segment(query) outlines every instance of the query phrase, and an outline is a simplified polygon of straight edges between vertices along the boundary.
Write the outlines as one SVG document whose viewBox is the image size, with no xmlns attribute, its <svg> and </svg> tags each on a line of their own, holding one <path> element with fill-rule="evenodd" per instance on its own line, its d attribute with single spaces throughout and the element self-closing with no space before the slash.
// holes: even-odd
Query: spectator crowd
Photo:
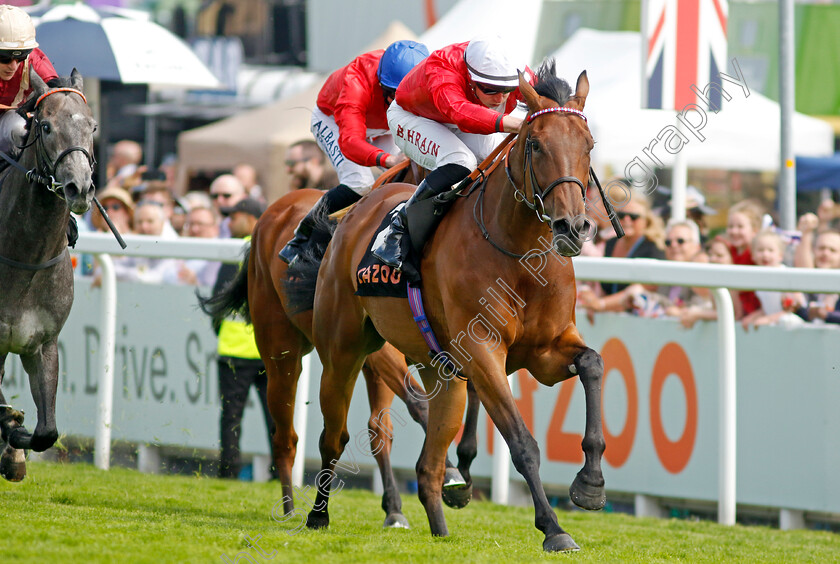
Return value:
<svg viewBox="0 0 840 564">
<path fill-rule="evenodd" d="M 752 200 L 741 201 L 728 209 L 725 233 L 711 237 L 707 219 L 718 212 L 706 204 L 704 196 L 696 187 L 689 186 L 686 191 L 686 219 L 669 219 L 670 205 L 652 209 L 648 195 L 634 191 L 625 195 L 616 213 L 626 235 L 618 240 L 608 221 L 599 221 L 599 230 L 595 239 L 584 244 L 583 254 L 590 256 L 661 259 L 669 261 L 781 267 L 840 269 L 840 207 L 831 199 L 822 200 L 815 213 L 805 213 L 799 219 L 796 232 L 787 232 L 777 227 L 772 217 L 759 202 Z M 678 319 L 683 326 L 690 329 L 698 320 L 716 320 L 715 306 L 707 288 L 647 286 L 639 284 L 582 283 L 578 283 L 578 305 L 592 322 L 600 311 L 623 312 L 645 317 L 670 317 Z M 840 301 L 837 294 L 804 294 L 800 292 L 732 291 L 736 317 L 746 331 L 765 325 L 796 326 L 807 322 L 840 324 Z"/>
</svg>

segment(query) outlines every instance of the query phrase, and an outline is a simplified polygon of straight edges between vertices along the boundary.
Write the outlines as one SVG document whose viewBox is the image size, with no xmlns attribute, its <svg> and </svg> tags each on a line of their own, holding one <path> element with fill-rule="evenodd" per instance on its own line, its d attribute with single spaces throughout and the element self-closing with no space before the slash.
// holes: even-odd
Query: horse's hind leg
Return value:
<svg viewBox="0 0 840 564">
<path fill-rule="evenodd" d="M 447 506 L 457 509 L 463 508 L 470 502 L 473 491 L 473 485 L 470 473 L 470 467 L 477 454 L 477 426 L 480 403 L 472 383 L 468 382 L 467 387 L 467 396 L 468 400 L 463 432 L 456 451 L 458 458 L 458 464 L 457 471 L 453 474 L 447 467 L 447 478 L 444 485 L 443 494 L 443 499 Z"/>
<path fill-rule="evenodd" d="M 18 427 L 12 430 L 9 437 L 9 444 L 14 448 L 35 450 L 37 452 L 43 452 L 54 444 L 58 437 L 55 418 L 55 404 L 58 380 L 58 364 L 57 343 L 55 339 L 41 346 L 40 351 L 32 355 L 20 357 L 24 368 L 28 375 L 32 395 L 37 411 L 37 423 L 35 431 L 31 434 L 22 427 Z"/>
<path fill-rule="evenodd" d="M 601 458 L 605 448 L 605 442 L 603 434 L 601 410 L 601 389 L 604 367 L 603 360 L 599 354 L 588 347 L 573 360 L 585 393 L 586 414 L 585 431 L 582 446 L 585 456 L 584 466 L 578 473 L 569 490 L 571 500 L 580 507 L 590 510 L 598 510 L 603 508 L 606 502 L 604 487 L 604 480 L 601 468 Z"/>
<path fill-rule="evenodd" d="M 26 474 L 25 458 L 24 451 L 20 449 L 15 449 L 8 445 L 3 446 L 12 430 L 23 424 L 23 414 L 6 404 L 5 399 L 0 389 L 0 446 L 3 450 L 0 454 L 0 475 L 8 481 L 17 482 L 23 480 Z M 6 355 L 0 355 L 0 386 L 2 386 L 5 370 L 5 363 Z"/>
<path fill-rule="evenodd" d="M 401 510 L 401 499 L 391 465 L 390 458 L 393 436 L 393 425 L 391 419 L 390 408 L 395 394 L 371 368 L 366 363 L 362 369 L 365 378 L 371 411 L 371 415 L 368 422 L 368 432 L 371 450 L 377 462 L 382 480 L 383 487 L 382 508 L 387 515 L 383 527 L 409 528 L 408 522 Z"/>
<path fill-rule="evenodd" d="M 464 382 L 453 380 L 448 383 L 448 389 L 440 392 L 430 400 L 429 423 L 425 442 L 416 466 L 419 498 L 426 511 L 432 536 L 448 536 L 448 530 L 443 513 L 442 500 L 442 487 L 445 471 L 446 451 L 460 428 L 466 400 L 466 387 Z M 427 390 L 433 389 L 439 377 L 436 370 L 425 368 L 420 372 Z"/>
<path fill-rule="evenodd" d="M 405 404 L 413 420 L 420 424 L 424 432 L 428 430 L 428 400 L 424 397 L 419 397 L 410 391 L 422 389 L 411 374 L 402 356 L 387 342 L 380 350 L 368 356 L 365 366 L 370 368 Z M 455 508 L 461 508 L 467 505 L 472 495 L 472 485 L 468 483 L 447 456 L 446 461 L 446 471 L 444 479 L 443 499 L 447 506 Z M 469 432 L 465 428 L 465 437 Z M 475 437 L 475 428 L 471 436 Z"/>
</svg>

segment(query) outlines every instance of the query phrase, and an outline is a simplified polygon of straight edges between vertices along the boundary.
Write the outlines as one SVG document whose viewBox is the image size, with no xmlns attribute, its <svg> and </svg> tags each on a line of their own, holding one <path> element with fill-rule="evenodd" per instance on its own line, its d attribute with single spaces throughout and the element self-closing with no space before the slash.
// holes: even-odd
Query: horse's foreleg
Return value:
<svg viewBox="0 0 840 564">
<path fill-rule="evenodd" d="M 55 339 L 41 346 L 40 351 L 32 355 L 20 357 L 24 368 L 28 375 L 32 395 L 37 411 L 37 423 L 34 433 L 30 434 L 22 427 L 18 427 L 12 431 L 9 437 L 9 443 L 13 448 L 30 449 L 39 452 L 43 452 L 54 444 L 58 437 L 55 418 L 55 404 L 58 381 L 58 364 L 57 343 Z"/>
<path fill-rule="evenodd" d="M 426 511 L 432 536 L 448 536 L 448 530 L 442 509 L 442 487 L 445 471 L 446 452 L 460 427 L 466 401 L 466 386 L 464 382 L 453 380 L 448 383 L 448 389 L 439 393 L 430 400 L 428 429 L 422 451 L 416 466 L 419 498 Z M 426 390 L 433 389 L 439 377 L 437 371 L 432 369 L 422 369 L 422 375 Z"/>
<path fill-rule="evenodd" d="M 540 462 L 540 451 L 537 443 L 526 426 L 516 406 L 506 379 L 503 373 L 496 377 L 486 373 L 474 377 L 473 382 L 481 402 L 508 445 L 513 463 L 518 472 L 524 477 L 530 489 L 535 510 L 535 525 L 545 536 L 543 547 L 547 552 L 580 550 L 578 546 L 568 534 L 560 527 L 556 515 L 548 502 L 539 474 Z M 495 448 L 503 448 L 501 444 Z"/>
<path fill-rule="evenodd" d="M 322 374 L 320 393 L 320 403 L 324 421 L 324 428 L 319 441 L 319 445 L 322 462 L 321 470 L 316 477 L 317 492 L 315 501 L 308 515 L 306 525 L 310 528 L 317 529 L 327 527 L 329 523 L 328 505 L 332 484 L 336 477 L 335 468 L 349 439 L 349 433 L 347 427 L 347 417 L 357 375 L 361 368 L 364 358 L 357 358 L 352 346 L 333 342 L 332 351 L 324 356 L 324 370 Z M 360 471 L 351 448 L 351 459 L 343 466 L 353 473 Z M 339 487 L 343 487 L 343 483 L 338 479 Z"/>
<path fill-rule="evenodd" d="M 401 510 L 401 499 L 393 472 L 390 459 L 393 436 L 393 426 L 390 413 L 390 409 L 395 393 L 375 373 L 366 363 L 362 369 L 365 377 L 371 413 L 368 423 L 368 434 L 371 451 L 377 462 L 383 486 L 382 508 L 387 515 L 383 527 L 408 528 L 409 524 Z"/>
<path fill-rule="evenodd" d="M 586 414 L 585 431 L 582 446 L 585 456 L 584 466 L 578 473 L 569 490 L 571 500 L 579 507 L 590 510 L 598 510 L 603 508 L 606 502 L 604 487 L 604 480 L 601 468 L 601 458 L 605 448 L 605 440 L 603 434 L 601 408 L 601 389 L 604 367 L 603 360 L 599 354 L 588 347 L 573 360 L 585 393 Z"/>
</svg>

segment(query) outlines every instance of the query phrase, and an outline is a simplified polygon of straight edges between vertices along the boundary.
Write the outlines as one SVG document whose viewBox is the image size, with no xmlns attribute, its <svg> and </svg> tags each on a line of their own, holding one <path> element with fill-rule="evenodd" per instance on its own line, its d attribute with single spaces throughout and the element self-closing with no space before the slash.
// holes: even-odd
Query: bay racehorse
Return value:
<svg viewBox="0 0 840 564">
<path fill-rule="evenodd" d="M 452 378 L 452 364 L 473 384 L 483 405 L 506 441 L 515 467 L 528 483 L 535 508 L 537 528 L 544 533 L 543 549 L 550 552 L 578 550 L 576 542 L 561 528 L 545 494 L 539 475 L 540 451 L 516 407 L 505 376 L 524 367 L 542 384 L 551 386 L 578 375 L 585 391 L 586 421 L 582 446 L 586 460 L 569 489 L 572 502 L 586 509 L 601 509 L 605 503 L 601 458 L 605 446 L 601 424 L 601 387 L 603 360 L 585 344 L 575 325 L 575 276 L 570 257 L 580 254 L 581 242 L 593 236 L 594 224 L 585 215 L 584 189 L 589 180 L 590 152 L 594 143 L 582 110 L 590 87 L 585 72 L 578 78 L 574 95 L 568 84 L 555 76 L 553 60 L 541 65 L 534 88 L 520 76 L 520 88 L 529 112 L 514 143 L 496 168 L 465 197 L 454 203 L 423 252 L 421 267 L 424 313 L 449 359 L 418 365 L 426 390 L 437 390 L 430 399 L 428 435 L 416 466 L 420 498 L 434 536 L 448 536 L 440 499 L 446 449 L 459 429 L 466 399 L 466 382 Z M 409 195 L 413 187 L 393 183 L 367 195 L 340 222 L 320 266 L 302 264 L 292 283 L 313 288 L 313 340 L 323 363 L 321 397 L 325 428 L 320 441 L 322 472 L 332 472 L 349 438 L 346 423 L 350 397 L 348 384 L 366 356 L 388 341 L 416 363 L 428 358 L 429 349 L 413 319 L 407 299 L 355 296 L 357 268 L 384 216 Z M 322 480 L 307 525 L 311 528 L 327 527 L 330 484 Z"/>
<path fill-rule="evenodd" d="M 282 487 L 285 516 L 294 510 L 291 476 L 298 438 L 294 428 L 294 410 L 296 393 L 303 357 L 313 349 L 311 342 L 312 310 L 295 313 L 289 307 L 284 284 L 289 266 L 277 257 L 279 252 L 292 237 L 294 229 L 323 193 L 317 190 L 306 189 L 292 192 L 275 201 L 260 218 L 253 231 L 251 241 L 238 275 L 220 294 L 207 298 L 198 297 L 203 310 L 218 319 L 238 312 L 253 325 L 256 343 L 267 372 L 267 389 L 269 409 L 275 422 L 275 431 L 272 441 L 276 467 Z M 407 391 L 407 385 L 416 390 L 423 390 L 409 373 L 403 355 L 387 345 L 368 357 L 362 368 L 365 379 L 371 411 L 368 427 L 371 450 L 378 464 L 384 488 L 382 507 L 386 514 L 385 527 L 407 527 L 408 523 L 401 511 L 401 499 L 390 463 L 393 429 L 390 407 L 395 394 L 405 402 L 411 417 L 426 430 L 428 415 L 427 403 Z M 446 502 L 452 507 L 463 507 L 469 500 L 472 486 L 460 487 L 464 482 L 457 470 L 448 468 Z M 466 468 L 475 455 L 474 447 L 470 455 L 460 452 Z M 472 438 L 475 434 L 475 424 L 464 432 Z M 326 223 L 326 218 L 320 218 L 320 223 Z M 352 393 L 352 383 L 347 393 Z"/>
<path fill-rule="evenodd" d="M 22 449 L 43 451 L 53 445 L 58 436 L 55 418 L 55 401 L 59 375 L 57 338 L 70 312 L 74 295 L 73 273 L 66 232 L 71 211 L 80 214 L 89 210 L 94 194 L 92 180 L 94 119 L 82 91 L 82 77 L 75 69 L 69 79 L 62 79 L 63 86 L 50 89 L 34 71 L 29 76 L 34 93 L 23 109 L 32 114 L 28 122 L 28 133 L 18 160 L 0 175 L 0 327 L 0 385 L 3 379 L 5 359 L 9 353 L 18 354 L 28 375 L 32 395 L 37 411 L 37 424 L 32 434 L 23 427 L 23 414 L 10 406 L 0 391 L 0 445 L 6 443 L 0 459 L 0 472 L 6 479 L 17 481 L 25 477 L 25 461 Z"/>
</svg>

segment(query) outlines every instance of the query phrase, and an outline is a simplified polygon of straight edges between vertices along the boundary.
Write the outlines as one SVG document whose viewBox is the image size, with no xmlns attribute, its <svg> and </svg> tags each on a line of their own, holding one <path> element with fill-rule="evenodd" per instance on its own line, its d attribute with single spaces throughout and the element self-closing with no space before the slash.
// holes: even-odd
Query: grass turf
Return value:
<svg viewBox="0 0 840 564">
<path fill-rule="evenodd" d="M 512 508 L 474 501 L 464 510 L 445 509 L 450 537 L 430 538 L 426 516 L 416 496 L 403 496 L 403 511 L 413 527 L 409 530 L 382 530 L 383 515 L 379 498 L 366 491 L 344 490 L 335 494 L 331 503 L 331 526 L 328 530 L 291 533 L 293 520 L 281 524 L 271 518 L 273 505 L 281 498 L 278 486 L 198 477 L 148 475 L 117 467 L 105 473 L 87 464 L 37 463 L 28 464 L 29 476 L 17 485 L 0 480 L 0 509 L 5 527 L 2 553 L 4 562 L 70 563 L 81 562 L 214 562 L 233 561 L 238 553 L 247 552 L 253 560 L 242 557 L 237 562 L 263 562 L 269 560 L 247 545 L 246 535 L 255 540 L 272 562 L 527 562 L 559 559 L 580 562 L 840 562 L 840 535 L 815 531 L 780 531 L 766 527 L 722 526 L 709 522 L 640 518 L 612 513 L 558 512 L 559 521 L 582 548 L 581 552 L 564 555 L 542 553 L 542 534 L 534 528 L 532 508 Z"/>
</svg>

